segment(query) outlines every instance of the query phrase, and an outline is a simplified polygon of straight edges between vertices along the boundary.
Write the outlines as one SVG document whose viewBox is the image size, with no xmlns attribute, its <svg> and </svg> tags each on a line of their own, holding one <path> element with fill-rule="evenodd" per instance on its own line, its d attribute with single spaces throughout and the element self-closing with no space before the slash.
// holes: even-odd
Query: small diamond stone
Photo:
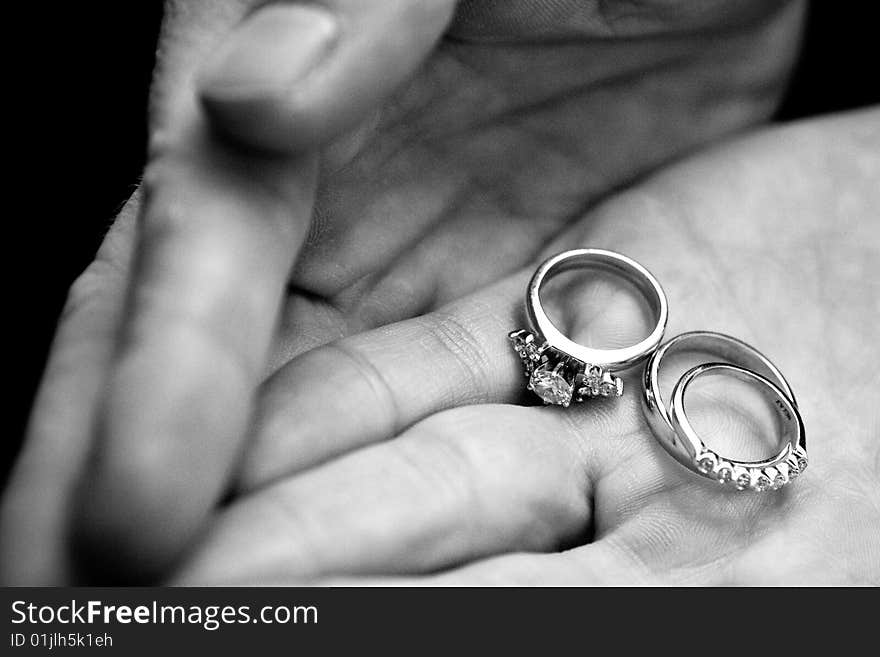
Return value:
<svg viewBox="0 0 880 657">
<path fill-rule="evenodd" d="M 571 402 L 573 391 L 572 386 L 563 376 L 560 372 L 553 370 L 548 370 L 545 364 L 534 370 L 531 376 L 529 386 L 531 390 L 547 403 L 566 406 Z"/>
<path fill-rule="evenodd" d="M 508 336 L 516 353 L 522 361 L 525 375 L 530 378 L 533 369 L 537 366 L 541 358 L 541 349 L 535 342 L 535 336 L 526 330 L 519 330 L 511 333 Z"/>
<path fill-rule="evenodd" d="M 718 472 L 718 482 L 722 484 L 726 484 L 732 480 L 732 470 L 728 467 L 721 467 Z"/>
<path fill-rule="evenodd" d="M 612 396 L 613 397 L 622 395 L 623 388 L 621 379 L 608 372 L 602 374 L 601 380 L 598 384 L 598 390 L 600 395 L 604 397 Z"/>
<path fill-rule="evenodd" d="M 807 468 L 808 463 L 806 458 L 802 456 L 798 457 L 797 462 L 798 468 L 801 473 Z"/>
<path fill-rule="evenodd" d="M 750 475 L 746 473 L 742 473 L 737 477 L 736 482 L 736 486 L 739 490 L 743 490 L 749 487 L 751 480 Z"/>
<path fill-rule="evenodd" d="M 698 462 L 698 468 L 701 473 L 706 474 L 712 471 L 715 465 L 715 460 L 711 455 L 707 455 L 700 458 Z"/>
<path fill-rule="evenodd" d="M 772 485 L 772 489 L 778 489 L 785 485 L 786 481 L 784 474 L 778 473 L 774 478 Z"/>
<path fill-rule="evenodd" d="M 788 463 L 788 475 L 789 481 L 793 481 L 799 476 L 800 472 L 799 468 L 793 463 Z"/>
<path fill-rule="evenodd" d="M 767 490 L 772 484 L 771 479 L 764 474 L 762 474 L 757 477 L 755 484 L 755 490 L 762 492 Z"/>
<path fill-rule="evenodd" d="M 596 366 L 588 365 L 584 374 L 583 382 L 583 386 L 579 391 L 580 394 L 589 397 L 595 397 L 608 394 L 602 392 L 602 370 Z"/>
</svg>

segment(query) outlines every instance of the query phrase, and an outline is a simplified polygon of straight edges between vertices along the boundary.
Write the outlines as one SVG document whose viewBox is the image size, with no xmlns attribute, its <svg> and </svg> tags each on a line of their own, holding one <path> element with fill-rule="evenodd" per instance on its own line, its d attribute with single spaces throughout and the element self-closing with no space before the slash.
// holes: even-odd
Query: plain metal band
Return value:
<svg viewBox="0 0 880 657">
<path fill-rule="evenodd" d="M 662 340 L 668 317 L 668 306 L 665 294 L 656 278 L 644 267 L 630 258 L 614 252 L 600 249 L 579 249 L 561 253 L 547 260 L 537 269 L 528 286 L 526 300 L 526 311 L 533 330 L 553 348 L 583 363 L 598 366 L 608 371 L 622 370 L 638 363 L 653 351 Z M 562 272 L 580 268 L 601 269 L 621 276 L 634 285 L 647 300 L 655 317 L 656 325 L 650 335 L 635 345 L 617 349 L 595 349 L 578 344 L 563 335 L 553 324 L 544 310 L 540 297 L 540 291 L 546 281 Z"/>
<path fill-rule="evenodd" d="M 772 362 L 752 346 L 733 337 L 720 333 L 708 331 L 682 333 L 663 344 L 650 356 L 645 365 L 643 384 L 644 394 L 642 400 L 646 418 L 655 436 L 668 452 L 690 468 L 697 455 L 692 444 L 679 440 L 671 420 L 669 410 L 662 397 L 659 373 L 664 357 L 672 353 L 690 351 L 711 353 L 717 360 L 723 360 L 761 375 L 777 386 L 793 404 L 797 405 L 794 394 L 785 378 Z"/>
<path fill-rule="evenodd" d="M 741 461 L 718 454 L 717 456 L 731 464 L 733 468 L 760 469 L 776 467 L 787 461 L 797 447 L 806 450 L 804 425 L 797 408 L 785 391 L 766 378 L 748 369 L 725 363 L 707 363 L 695 367 L 687 371 L 679 380 L 674 388 L 670 407 L 672 425 L 680 438 L 690 444 L 691 450 L 698 455 L 710 451 L 693 428 L 685 411 L 685 397 L 688 388 L 698 377 L 719 374 L 727 374 L 745 382 L 758 384 L 774 403 L 782 424 L 788 431 L 781 437 L 790 436 L 778 452 L 771 458 L 758 461 Z"/>
</svg>

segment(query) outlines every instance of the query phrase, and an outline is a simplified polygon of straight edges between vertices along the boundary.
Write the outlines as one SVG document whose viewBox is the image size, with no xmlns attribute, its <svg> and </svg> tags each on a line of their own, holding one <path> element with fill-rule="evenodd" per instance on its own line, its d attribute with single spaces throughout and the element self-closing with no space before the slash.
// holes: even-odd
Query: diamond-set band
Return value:
<svg viewBox="0 0 880 657">
<path fill-rule="evenodd" d="M 807 465 L 804 425 L 796 406 L 779 387 L 764 377 L 750 370 L 726 363 L 708 363 L 692 368 L 681 377 L 673 390 L 670 408 L 672 425 L 678 436 L 693 446 L 696 454 L 694 464 L 698 473 L 724 484 L 730 484 L 738 490 L 753 490 L 759 492 L 778 490 L 798 477 Z M 694 430 L 685 413 L 684 400 L 688 386 L 700 376 L 725 374 L 756 385 L 771 399 L 779 417 L 783 438 L 788 437 L 776 455 L 764 461 L 756 462 L 746 462 L 723 458 L 706 446 Z"/>
<path fill-rule="evenodd" d="M 513 331 L 508 336 L 523 365 L 528 382 L 527 388 L 547 403 L 567 407 L 572 403 L 600 397 L 620 397 L 623 393 L 623 382 L 616 372 L 638 364 L 650 355 L 662 341 L 668 316 L 668 309 L 665 294 L 656 278 L 640 264 L 622 254 L 600 249 L 578 249 L 559 254 L 547 260 L 538 267 L 529 284 L 526 296 L 526 313 L 532 328 Z M 653 312 L 655 324 L 649 336 L 633 346 L 616 349 L 594 349 L 574 342 L 560 332 L 552 323 L 544 310 L 540 295 L 543 285 L 555 275 L 575 268 L 600 269 L 620 276 L 632 283 L 644 296 Z"/>
<path fill-rule="evenodd" d="M 696 470 L 704 476 L 740 491 L 751 490 L 762 492 L 769 490 L 777 490 L 797 479 L 808 465 L 806 451 L 796 447 L 774 466 L 758 467 L 742 465 L 723 458 L 709 448 L 704 451 L 694 460 Z"/>
<path fill-rule="evenodd" d="M 804 426 L 791 388 L 781 373 L 769 359 L 748 344 L 726 335 L 714 332 L 700 331 L 679 335 L 662 345 L 648 360 L 645 367 L 643 405 L 646 418 L 660 444 L 681 463 L 696 473 L 733 489 L 761 492 L 777 490 L 797 479 L 808 466 Z M 770 458 L 762 461 L 742 461 L 722 456 L 707 446 L 690 424 L 685 411 L 685 395 L 692 382 L 699 377 L 720 374 L 729 375 L 758 386 L 772 402 L 779 418 L 783 440 L 778 452 Z M 668 406 L 661 395 L 659 386 L 660 370 L 663 361 L 670 353 L 683 351 L 707 352 L 726 361 L 704 363 L 689 370 L 677 381 Z"/>
</svg>

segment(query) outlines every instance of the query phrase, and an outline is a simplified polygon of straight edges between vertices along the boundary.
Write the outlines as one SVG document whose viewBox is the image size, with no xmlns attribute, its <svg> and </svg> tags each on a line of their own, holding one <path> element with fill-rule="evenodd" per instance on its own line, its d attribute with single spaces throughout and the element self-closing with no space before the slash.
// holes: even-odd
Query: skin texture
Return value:
<svg viewBox="0 0 880 657">
<path fill-rule="evenodd" d="M 37 407 L 25 452 L 4 503 L 3 526 L 27 528 L 3 533 L 3 579 L 33 583 L 71 581 L 84 563 L 97 578 L 155 578 L 166 572 L 199 535 L 227 488 L 250 491 L 360 446 L 388 438 L 438 409 L 487 401 L 509 401 L 521 383 L 487 370 L 480 340 L 469 341 L 458 314 L 444 310 L 445 323 L 419 318 L 398 348 L 394 373 L 371 379 L 372 362 L 345 340 L 326 351 L 308 351 L 320 344 L 444 307 L 480 287 L 497 285 L 507 299 L 519 298 L 525 272 L 549 242 L 568 249 L 574 231 L 603 224 L 600 200 L 657 165 L 767 117 L 780 94 L 795 54 L 802 5 L 754 3 L 704 15 L 672 2 L 611 16 L 601 4 L 587 9 L 574 34 L 546 15 L 537 36 L 498 12 L 488 24 L 465 7 L 453 18 L 449 3 L 381 3 L 399 29 L 382 32 L 345 2 L 327 4 L 343 28 L 295 92 L 273 80 L 233 94 L 218 59 L 240 61 L 263 33 L 256 13 L 244 21 L 249 4 L 171 3 L 154 91 L 152 161 L 145 180 L 146 202 L 130 206 L 110 238 L 126 245 L 104 254 L 76 285 Z M 411 572 L 523 547 L 511 538 L 532 533 L 515 523 L 533 517 L 519 514 L 480 542 L 459 531 L 447 545 L 442 525 L 410 539 L 426 547 L 397 569 Z M 532 482 L 544 495 L 534 508 L 552 508 L 544 530 L 526 549 L 567 544 L 590 532 L 582 488 L 573 488 L 564 514 L 543 476 Z M 346 424 L 350 407 L 335 393 L 321 395 L 320 414 L 298 400 L 284 415 L 284 400 L 307 398 L 316 377 L 375 388 L 393 401 Z M 470 386 L 452 384 L 409 354 L 407 344 L 461 356 Z M 394 550 L 379 550 L 378 564 L 355 566 L 357 554 L 302 570 L 278 567 L 278 576 L 309 577 L 339 572 L 383 572 Z M 319 534 L 326 509 L 300 492 L 292 508 Z M 429 385 L 400 401 L 381 387 L 390 376 Z M 492 339 L 521 323 L 512 305 L 492 329 Z M 212 580 L 210 549 L 203 569 L 190 562 L 181 578 Z M 451 27 L 435 49 L 425 33 L 412 40 L 413 26 L 430 25 L 438 39 L 451 18 Z M 266 110 L 257 127 L 237 120 L 242 105 Z M 388 87 L 351 85 L 369 75 L 398 81 Z M 302 17 L 273 16 L 272 25 L 287 25 L 295 37 Z M 290 362 L 267 384 L 255 407 L 250 401 L 266 375 Z M 437 517 L 465 517 L 455 505 L 437 508 Z M 343 130 L 347 133 L 312 155 L 304 152 Z M 592 489 L 567 454 L 573 480 Z M 467 316 L 494 316 L 479 303 Z M 364 58 L 379 43 L 388 57 Z M 375 527 L 377 541 L 401 541 Z M 354 33 L 368 35 L 359 46 L 345 40 Z M 376 70 L 351 68 L 359 56 Z M 266 541 L 266 550 L 285 549 L 284 543 Z M 326 110 L 342 98 L 346 112 Z M 382 345 L 370 334 L 352 340 Z M 640 260 L 640 252 L 607 242 Z M 265 153 L 267 131 L 276 150 Z M 71 537 L 80 552 L 71 560 Z"/>
<path fill-rule="evenodd" d="M 623 399 L 568 408 L 523 407 L 520 367 L 505 341 L 505 329 L 521 323 L 521 295 L 528 272 L 456 302 L 437 313 L 351 338 L 299 357 L 267 384 L 264 399 L 278 395 L 275 405 L 264 405 L 263 431 L 252 444 L 244 477 L 252 490 L 219 513 L 211 530 L 176 578 L 182 582 L 238 582 L 407 583 L 411 580 L 347 580 L 338 576 L 447 572 L 411 582 L 422 584 L 877 584 L 880 580 L 880 512 L 878 415 L 868 393 L 879 384 L 872 328 L 880 317 L 878 229 L 873 217 L 880 195 L 874 183 L 880 173 L 880 111 L 874 110 L 761 131 L 674 166 L 602 204 L 561 235 L 547 250 L 598 244 L 627 253 L 647 265 L 663 283 L 673 310 L 668 334 L 708 327 L 741 337 L 771 355 L 795 389 L 807 429 L 811 466 L 801 478 L 778 494 L 734 493 L 685 471 L 656 444 L 640 412 L 636 373 Z M 368 418 L 385 413 L 396 417 L 369 438 L 383 442 L 291 477 L 272 479 L 282 453 L 299 454 L 321 434 L 323 449 L 334 453 L 350 433 L 369 434 Z M 716 399 L 716 422 L 747 437 L 761 428 L 742 422 L 736 396 Z M 335 394 L 345 399 L 351 413 L 327 415 L 318 400 Z M 434 349 L 443 326 L 456 326 L 458 349 Z M 454 408 L 439 386 L 484 403 Z M 316 377 L 333 362 L 347 374 L 343 382 Z M 387 357 L 386 348 L 406 353 L 406 359 Z"/>
</svg>

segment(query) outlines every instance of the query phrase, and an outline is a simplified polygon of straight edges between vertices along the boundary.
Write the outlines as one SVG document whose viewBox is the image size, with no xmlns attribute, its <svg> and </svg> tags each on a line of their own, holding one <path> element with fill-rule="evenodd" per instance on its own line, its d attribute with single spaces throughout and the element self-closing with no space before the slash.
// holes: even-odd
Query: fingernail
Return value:
<svg viewBox="0 0 880 657">
<path fill-rule="evenodd" d="M 257 12 L 242 23 L 213 56 L 199 77 L 198 83 L 201 93 L 209 97 L 221 97 L 282 93 L 302 79 L 320 63 L 332 46 L 337 33 L 337 22 L 332 14 L 318 7 L 299 5 L 271 5 Z"/>
</svg>

